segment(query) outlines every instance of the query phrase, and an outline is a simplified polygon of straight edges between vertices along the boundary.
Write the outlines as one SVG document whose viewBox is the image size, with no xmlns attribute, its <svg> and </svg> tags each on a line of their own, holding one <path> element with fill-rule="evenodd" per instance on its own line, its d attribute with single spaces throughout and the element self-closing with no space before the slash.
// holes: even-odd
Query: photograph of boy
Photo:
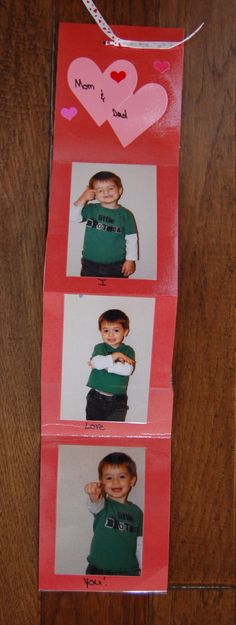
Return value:
<svg viewBox="0 0 236 625">
<path fill-rule="evenodd" d="M 87 574 L 139 576 L 141 569 L 142 541 L 142 533 L 143 515 L 142 510 L 128 499 L 129 493 L 136 483 L 137 479 L 137 471 L 135 461 L 125 453 L 115 452 L 109 454 L 102 459 L 98 466 L 98 481 L 87 483 L 84 489 L 88 497 L 88 509 L 94 515 L 93 532 L 93 537 L 88 558 Z"/>
<path fill-rule="evenodd" d="M 128 408 L 127 401 L 127 388 L 129 380 L 129 376 L 133 373 L 135 365 L 135 353 L 133 348 L 123 342 L 127 336 L 129 331 L 129 318 L 123 311 L 116 309 L 110 309 L 101 314 L 98 320 L 98 326 L 103 342 L 95 345 L 89 364 L 91 371 L 87 384 L 90 390 L 87 396 L 86 416 L 86 420 L 113 421 L 125 421 Z"/>
<path fill-rule="evenodd" d="M 81 277 L 102 277 L 127 278 L 135 272 L 136 264 L 138 257 L 138 235 L 135 219 L 131 211 L 119 204 L 123 189 L 121 178 L 115 173 L 108 171 L 99 171 L 90 178 L 88 186 L 73 204 L 70 213 L 70 221 L 81 222 L 86 222 L 84 241 L 81 261 L 82 265 Z"/>
<path fill-rule="evenodd" d="M 144 504 L 146 461 L 146 446 L 125 445 L 125 441 L 119 445 L 90 444 L 87 440 L 87 444 L 59 444 L 58 449 L 58 458 L 56 508 L 56 530 L 54 571 L 58 575 L 84 575 L 88 565 L 88 557 L 91 552 L 91 544 L 94 536 L 93 523 L 96 514 L 94 509 L 94 518 L 86 503 L 93 505 L 88 494 L 85 494 L 86 485 L 94 482 L 98 483 L 103 482 L 98 474 L 98 465 L 101 477 L 103 473 L 102 460 L 109 456 L 112 470 L 121 467 L 127 473 L 128 489 L 130 490 L 129 481 L 133 483 L 132 493 L 128 494 L 119 491 L 120 485 L 116 484 L 109 496 L 108 487 L 102 486 L 102 492 L 98 493 L 97 502 L 101 508 L 100 515 L 96 517 L 99 526 L 101 524 L 102 508 L 113 506 L 113 510 L 108 510 L 108 517 L 119 521 L 120 525 L 116 530 L 117 523 L 109 520 L 106 527 L 108 535 L 102 531 L 101 546 L 111 541 L 111 545 L 104 549 L 107 558 L 112 556 L 112 565 L 95 560 L 89 563 L 99 568 L 113 571 L 113 561 L 117 559 L 115 553 L 117 546 L 116 540 L 121 542 L 119 548 L 123 553 L 121 570 L 125 564 L 124 571 L 132 569 L 136 576 L 141 568 L 140 560 L 142 548 L 141 528 L 142 518 L 142 511 L 146 509 Z M 95 544 L 101 530 L 97 527 Z M 133 460 L 126 462 L 127 456 Z M 139 564 L 135 561 L 137 556 Z M 123 493 L 126 500 L 123 500 Z"/>
<path fill-rule="evenodd" d="M 146 423 L 148 418 L 148 410 L 150 395 L 150 385 L 152 366 L 152 357 L 154 346 L 154 332 L 156 303 L 155 298 L 148 297 L 106 296 L 71 294 L 64 294 L 63 308 L 59 312 L 55 322 L 60 325 L 61 334 L 60 355 L 61 369 L 58 375 L 59 407 L 59 419 L 68 420 L 86 421 L 87 396 L 90 389 L 95 389 L 93 400 L 88 408 L 88 420 L 125 419 L 125 423 Z M 116 339 L 113 345 L 113 339 L 108 341 L 101 336 L 98 321 L 104 311 L 119 311 L 118 318 L 116 312 L 104 322 L 111 324 L 118 321 L 118 327 L 121 334 L 118 339 L 119 348 Z M 115 363 L 111 357 L 114 351 L 123 354 Z M 120 411 L 111 418 L 111 407 L 124 410 L 123 415 Z M 92 360 L 96 356 L 110 357 L 104 361 L 100 361 L 101 370 L 99 370 L 99 359 Z M 125 356 L 135 362 L 135 364 L 121 363 L 120 358 L 124 360 Z M 102 353 L 95 352 L 96 345 L 101 345 Z M 105 393 L 117 396 L 112 398 L 105 399 Z M 126 399 L 123 403 L 122 395 L 128 395 L 128 407 Z M 54 366 L 54 360 L 52 360 L 52 371 Z M 105 409 L 106 404 L 108 408 L 108 413 Z"/>
</svg>

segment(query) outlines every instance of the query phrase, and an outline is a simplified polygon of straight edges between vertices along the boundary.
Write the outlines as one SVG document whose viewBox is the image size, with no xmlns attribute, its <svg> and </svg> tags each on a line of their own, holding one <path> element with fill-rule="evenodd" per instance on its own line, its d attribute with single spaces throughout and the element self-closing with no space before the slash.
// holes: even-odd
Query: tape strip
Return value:
<svg viewBox="0 0 236 625">
<path fill-rule="evenodd" d="M 174 48 L 184 43 L 196 35 L 200 31 L 204 24 L 204 22 L 193 32 L 182 40 L 177 42 L 159 41 L 140 41 L 128 40 L 122 39 L 116 36 L 101 14 L 92 0 L 82 0 L 84 4 L 98 25 L 99 27 L 110 40 L 103 42 L 107 45 L 119 47 L 119 46 L 123 47 L 143 49 L 169 49 Z"/>
</svg>

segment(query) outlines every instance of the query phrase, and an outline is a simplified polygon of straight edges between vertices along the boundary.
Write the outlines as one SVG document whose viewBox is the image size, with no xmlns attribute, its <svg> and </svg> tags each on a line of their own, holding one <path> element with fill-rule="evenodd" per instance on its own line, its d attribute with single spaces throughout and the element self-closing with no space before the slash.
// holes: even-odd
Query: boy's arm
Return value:
<svg viewBox="0 0 236 625">
<path fill-rule="evenodd" d="M 70 209 L 70 218 L 69 216 L 70 222 L 82 222 L 83 220 L 82 212 L 83 206 L 84 205 L 77 205 L 73 204 Z"/>
<path fill-rule="evenodd" d="M 134 234 L 127 234 L 125 235 L 126 255 L 126 260 L 134 261 L 138 260 L 138 238 L 137 233 L 132 233 Z"/>
<path fill-rule="evenodd" d="M 134 369 L 134 359 L 129 357 L 122 353 L 118 352 L 114 352 L 114 353 L 107 356 L 98 355 L 93 357 L 90 361 L 90 366 L 98 370 L 106 369 L 110 373 L 121 375 L 130 376 Z"/>
<path fill-rule="evenodd" d="M 105 503 L 103 498 L 95 502 L 92 502 L 89 496 L 87 498 L 87 507 L 90 513 L 97 515 L 104 507 Z"/>
<path fill-rule="evenodd" d="M 73 222 L 79 222 L 83 221 L 82 210 L 84 206 L 87 202 L 95 199 L 95 193 L 93 190 L 86 188 L 85 190 L 78 198 L 73 204 L 70 210 L 70 221 Z"/>
<path fill-rule="evenodd" d="M 112 366 L 108 368 L 108 373 L 112 373 L 114 374 L 126 376 L 130 376 L 133 372 L 134 370 L 134 366 L 126 362 L 124 363 L 118 361 L 118 362 L 113 363 L 113 365 Z"/>
<path fill-rule="evenodd" d="M 87 505 L 90 512 L 94 514 L 98 514 L 103 508 L 105 504 L 104 503 L 103 491 L 102 484 L 101 482 L 90 482 L 85 485 L 84 490 L 87 495 Z"/>
<path fill-rule="evenodd" d="M 125 353 L 117 351 L 112 354 L 113 361 L 113 365 L 108 370 L 109 373 L 117 374 L 120 375 L 129 376 L 133 373 L 135 365 L 135 353 L 133 349 L 129 347 L 128 349 L 128 353 Z"/>
<path fill-rule="evenodd" d="M 101 482 L 99 481 L 97 482 L 91 482 L 86 484 L 84 488 L 85 493 L 88 495 L 91 501 L 92 502 L 96 502 L 102 498 L 103 496 L 103 487 Z"/>
<path fill-rule="evenodd" d="M 128 277 L 134 273 L 136 268 L 136 265 L 134 261 L 127 260 L 123 263 L 121 271 L 124 277 Z"/>
<path fill-rule="evenodd" d="M 125 236 L 126 254 L 126 259 L 122 266 L 122 273 L 124 277 L 128 277 L 134 273 L 136 268 L 136 266 L 135 262 L 138 258 L 138 238 L 136 233 L 132 234 L 126 234 Z"/>
<path fill-rule="evenodd" d="M 113 362 L 112 355 L 103 356 L 101 355 L 96 355 L 90 359 L 90 366 L 98 370 L 107 369 L 112 366 Z"/>
<path fill-rule="evenodd" d="M 142 568 L 142 554 L 143 542 L 143 538 L 142 536 L 138 536 L 137 538 L 136 553 L 136 557 L 138 561 L 140 571 Z"/>
</svg>

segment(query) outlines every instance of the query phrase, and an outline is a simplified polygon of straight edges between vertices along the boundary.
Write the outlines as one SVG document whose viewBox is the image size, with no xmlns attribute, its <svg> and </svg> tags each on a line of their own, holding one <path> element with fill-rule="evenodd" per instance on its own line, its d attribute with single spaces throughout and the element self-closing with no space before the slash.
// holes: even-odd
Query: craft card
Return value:
<svg viewBox="0 0 236 625">
<path fill-rule="evenodd" d="M 106 439 L 97 441 L 93 438 L 78 437 L 59 441 L 45 440 L 42 446 L 41 483 L 43 487 L 41 491 L 40 557 L 39 587 L 43 590 L 94 591 L 141 591 L 164 592 L 167 586 L 169 520 L 170 441 L 166 439 L 115 439 L 112 443 Z M 103 468 L 104 489 L 99 500 L 102 511 L 96 512 L 96 506 L 91 508 L 89 495 L 85 492 L 86 485 L 101 485 L 97 467 L 104 459 Z M 122 462 L 118 467 L 118 471 L 128 472 L 127 496 L 122 497 L 117 480 L 117 466 L 109 463 Z M 92 560 L 100 570 L 109 572 L 86 573 Z M 115 480 L 112 486 L 106 486 L 105 478 L 108 471 L 108 480 Z M 143 517 L 143 530 L 140 526 L 140 517 Z M 100 529 L 100 518 L 103 524 Z"/>
<path fill-rule="evenodd" d="M 43 327 L 42 378 L 42 442 L 40 540 L 40 586 L 41 590 L 132 591 L 166 592 L 168 565 L 170 441 L 173 401 L 171 374 L 177 300 L 178 200 L 178 169 L 180 130 L 183 45 L 170 49 L 137 48 L 104 45 L 104 35 L 96 25 L 61 24 L 59 35 L 55 111 L 54 142 L 45 271 Z M 158 41 L 182 41 L 183 33 L 179 30 L 115 26 L 117 36 L 131 40 Z M 99 464 L 109 454 L 105 464 Z"/>
</svg>

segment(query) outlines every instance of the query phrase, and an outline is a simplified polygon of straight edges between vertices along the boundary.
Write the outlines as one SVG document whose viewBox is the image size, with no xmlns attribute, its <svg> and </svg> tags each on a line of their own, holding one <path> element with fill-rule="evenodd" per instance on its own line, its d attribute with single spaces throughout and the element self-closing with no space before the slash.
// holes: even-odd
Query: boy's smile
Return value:
<svg viewBox="0 0 236 625">
<path fill-rule="evenodd" d="M 106 494 L 108 495 L 110 499 L 118 500 L 120 503 L 124 503 L 127 499 L 129 492 L 131 488 L 135 484 L 136 480 L 136 476 L 131 476 L 128 470 L 125 465 L 113 466 L 115 465 L 108 465 L 104 467 L 102 475 L 102 485 Z"/>
<path fill-rule="evenodd" d="M 112 180 L 105 180 L 101 181 L 93 181 L 93 189 L 95 193 L 95 197 L 100 203 L 100 204 L 106 208 L 110 208 L 110 209 L 118 207 L 118 201 L 123 189 L 118 187 L 116 183 Z"/>
<path fill-rule="evenodd" d="M 121 323 L 117 322 L 109 322 L 103 321 L 101 324 L 101 328 L 100 330 L 103 341 L 108 345 L 110 345 L 114 348 L 116 348 L 120 346 L 128 332 L 123 327 Z"/>
</svg>

